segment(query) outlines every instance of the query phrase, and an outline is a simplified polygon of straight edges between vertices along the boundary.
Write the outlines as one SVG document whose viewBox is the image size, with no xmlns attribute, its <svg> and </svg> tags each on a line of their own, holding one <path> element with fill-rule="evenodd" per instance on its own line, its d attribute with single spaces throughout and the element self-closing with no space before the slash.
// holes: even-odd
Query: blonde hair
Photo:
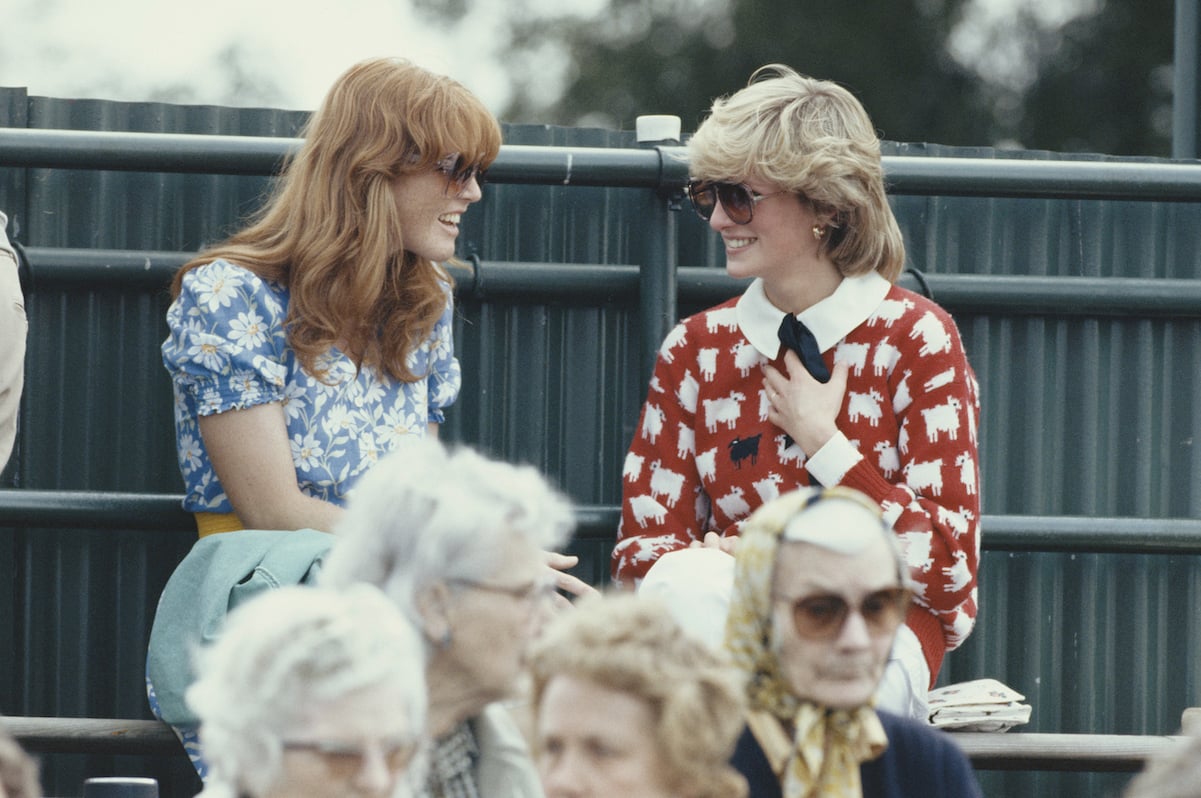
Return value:
<svg viewBox="0 0 1201 798">
<path fill-rule="evenodd" d="M 785 65 L 773 64 L 756 70 L 745 89 L 714 101 L 711 112 L 688 142 L 691 174 L 700 179 L 735 183 L 757 178 L 797 194 L 812 205 L 815 213 L 832 216 L 830 233 L 821 244 L 844 276 L 854 276 L 876 271 L 893 283 L 904 268 L 905 252 L 900 230 L 887 199 L 879 140 L 866 110 L 848 90 L 834 83 L 803 76 Z"/>
<path fill-rule="evenodd" d="M 302 145 L 285 165 L 266 204 L 243 229 L 224 242 L 207 249 L 180 269 L 172 284 L 172 297 L 178 296 L 185 273 L 220 257 L 290 289 L 287 328 L 288 343 L 307 372 L 320 375 L 317 358 L 336 343 L 359 364 L 372 363 L 394 378 L 413 382 L 425 376 L 411 373 L 405 359 L 429 335 L 446 304 L 449 276 L 437 265 L 405 251 L 392 185 L 397 177 L 433 168 L 440 158 L 458 152 L 469 163 L 489 166 L 500 151 L 500 125 L 482 103 L 460 83 L 397 58 L 378 58 L 357 63 L 337 79 L 304 129 Z"/>
<path fill-rule="evenodd" d="M 648 704 L 657 723 L 654 732 L 667 784 L 678 794 L 699 798 L 741 798 L 748 792 L 745 780 L 728 763 L 744 724 L 744 701 L 739 677 L 720 655 L 681 629 L 663 602 L 630 594 L 612 594 L 581 601 L 574 610 L 558 616 L 533 645 L 531 653 L 532 693 L 535 718 L 550 680 L 559 675 L 581 679 L 630 695 Z"/>
</svg>

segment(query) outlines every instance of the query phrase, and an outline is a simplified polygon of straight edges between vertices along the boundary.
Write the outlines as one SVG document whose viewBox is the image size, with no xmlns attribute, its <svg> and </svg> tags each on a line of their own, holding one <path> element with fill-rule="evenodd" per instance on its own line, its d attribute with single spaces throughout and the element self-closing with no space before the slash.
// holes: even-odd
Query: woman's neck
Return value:
<svg viewBox="0 0 1201 798">
<path fill-rule="evenodd" d="M 822 261 L 820 268 L 810 269 L 783 280 L 764 281 L 764 289 L 767 299 L 778 309 L 797 315 L 833 294 L 843 280 L 843 276 L 834 264 L 828 261 Z"/>
<path fill-rule="evenodd" d="M 445 735 L 466 720 L 479 714 L 493 699 L 484 695 L 468 680 L 459 676 L 456 671 L 440 668 L 437 662 L 432 660 L 426 672 L 429 695 L 428 726 L 431 738 L 436 739 Z"/>
</svg>

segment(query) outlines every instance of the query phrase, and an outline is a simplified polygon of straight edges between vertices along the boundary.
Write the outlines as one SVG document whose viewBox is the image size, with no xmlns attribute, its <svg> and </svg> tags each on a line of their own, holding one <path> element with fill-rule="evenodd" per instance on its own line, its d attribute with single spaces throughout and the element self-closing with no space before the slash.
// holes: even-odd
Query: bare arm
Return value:
<svg viewBox="0 0 1201 798">
<path fill-rule="evenodd" d="M 248 529 L 289 529 L 312 528 L 332 532 L 342 510 L 334 504 L 308 496 L 298 488 L 282 404 L 271 403 L 199 417 L 199 428 L 214 469 L 236 513 Z"/>
</svg>

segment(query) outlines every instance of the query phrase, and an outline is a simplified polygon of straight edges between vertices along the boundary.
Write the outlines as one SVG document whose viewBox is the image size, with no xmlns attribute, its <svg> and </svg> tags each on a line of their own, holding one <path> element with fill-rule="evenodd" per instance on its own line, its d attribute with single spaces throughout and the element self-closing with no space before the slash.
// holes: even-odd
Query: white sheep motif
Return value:
<svg viewBox="0 0 1201 798">
<path fill-rule="evenodd" d="M 806 459 L 806 455 L 802 448 L 794 441 L 790 441 L 789 437 L 783 433 L 774 437 L 777 447 L 777 455 L 782 464 L 786 464 L 790 462 L 794 463 L 798 468 L 802 466 Z"/>
<path fill-rule="evenodd" d="M 754 346 L 748 343 L 738 342 L 730 351 L 734 355 L 735 365 L 742 377 L 748 377 L 752 369 L 767 361 Z"/>
<path fill-rule="evenodd" d="M 950 631 L 948 635 L 948 641 L 954 648 L 962 643 L 969 635 L 974 625 L 974 619 L 966 612 L 961 609 L 956 609 L 952 618 Z"/>
<path fill-rule="evenodd" d="M 950 352 L 951 346 L 951 337 L 942 323 L 933 312 L 927 311 L 909 333 L 909 337 L 915 340 L 921 337 L 923 344 L 918 353 L 923 356 L 928 356 L 938 353 Z"/>
<path fill-rule="evenodd" d="M 716 363 L 719 350 L 716 348 L 703 348 L 698 351 L 698 368 L 700 369 L 701 377 L 705 382 L 712 382 L 716 374 L 717 367 Z"/>
<path fill-rule="evenodd" d="M 883 300 L 870 317 L 868 321 L 869 326 L 873 326 L 878 322 L 884 322 L 885 328 L 890 328 L 894 322 L 901 318 L 907 310 L 912 310 L 915 306 L 912 300 L 904 298 L 899 300 L 887 299 Z"/>
<path fill-rule="evenodd" d="M 845 363 L 852 369 L 855 376 L 860 376 L 866 364 L 868 351 L 871 345 L 867 343 L 849 343 L 844 341 L 839 343 L 835 349 L 834 358 L 835 363 Z"/>
<path fill-rule="evenodd" d="M 684 480 L 683 475 L 662 466 L 660 460 L 656 460 L 651 463 L 651 479 L 650 483 L 651 495 L 654 499 L 660 496 L 667 498 L 667 507 L 674 507 L 679 499 Z"/>
<path fill-rule="evenodd" d="M 956 456 L 955 464 L 960 470 L 960 480 L 969 496 L 977 494 L 976 470 L 974 461 L 969 452 L 966 451 Z"/>
<path fill-rule="evenodd" d="M 738 328 L 737 309 L 736 305 L 723 308 L 720 308 L 709 311 L 705 314 L 706 323 L 708 332 L 712 333 L 716 333 L 719 327 L 723 327 L 732 332 Z"/>
<path fill-rule="evenodd" d="M 905 464 L 902 470 L 905 476 L 906 484 L 916 493 L 925 495 L 928 490 L 929 495 L 937 496 L 941 495 L 943 485 L 942 474 L 942 458 L 924 462 L 912 462 Z"/>
<path fill-rule="evenodd" d="M 949 397 L 945 403 L 928 408 L 923 408 L 921 412 L 926 428 L 927 438 L 930 443 L 936 443 L 939 439 L 941 434 L 945 433 L 949 439 L 953 441 L 957 439 L 960 424 L 959 411 L 963 406 L 957 397 Z"/>
<path fill-rule="evenodd" d="M 729 395 L 716 399 L 707 399 L 703 400 L 707 430 L 711 433 L 715 432 L 719 423 L 724 423 L 729 430 L 733 430 L 741 416 L 741 402 L 746 399 L 745 395 L 737 391 L 732 391 Z"/>
<path fill-rule="evenodd" d="M 663 342 L 660 349 L 660 355 L 665 362 L 670 363 L 674 363 L 674 357 L 672 350 L 684 343 L 687 337 L 687 332 L 686 327 L 682 324 L 678 324 L 668 333 Z"/>
<path fill-rule="evenodd" d="M 953 366 L 927 380 L 924 386 L 926 392 L 931 392 L 937 389 L 953 382 L 956 374 L 956 370 Z"/>
<path fill-rule="evenodd" d="M 878 426 L 882 413 L 881 403 L 884 397 L 873 387 L 866 393 L 850 391 L 848 402 L 848 417 L 851 422 L 855 422 L 862 418 L 867 418 L 871 426 Z"/>
<path fill-rule="evenodd" d="M 900 358 L 900 350 L 886 342 L 880 342 L 877 346 L 872 358 L 873 374 L 877 377 L 883 376 L 888 373 L 890 376 Z"/>
<path fill-rule="evenodd" d="M 971 511 L 961 507 L 956 511 L 939 505 L 938 510 L 938 517 L 939 523 L 951 529 L 955 537 L 958 538 L 967 533 L 974 515 Z"/>
<path fill-rule="evenodd" d="M 698 474 L 703 482 L 712 482 L 716 477 L 716 458 L 717 448 L 715 447 L 697 456 L 696 463 Z"/>
<path fill-rule="evenodd" d="M 971 573 L 966 561 L 967 557 L 966 552 L 956 550 L 953 554 L 955 561 L 951 566 L 946 566 L 941 569 L 944 575 L 950 579 L 949 583 L 945 588 L 945 592 L 952 593 L 962 591 L 971 581 Z"/>
<path fill-rule="evenodd" d="M 645 411 L 641 430 L 643 436 L 647 438 L 651 444 L 654 444 L 662 431 L 666 418 L 665 412 L 659 406 L 652 404 L 648 404 Z"/>
<path fill-rule="evenodd" d="M 898 539 L 906 561 L 910 568 L 926 573 L 929 572 L 934 563 L 932 555 L 932 533 L 928 531 L 918 531 L 898 534 Z"/>
<path fill-rule="evenodd" d="M 878 466 L 886 479 L 891 479 L 892 475 L 900 470 L 900 464 L 898 451 L 892 444 L 886 441 L 880 441 L 875 444 L 874 449 L 878 456 L 877 461 Z"/>
<path fill-rule="evenodd" d="M 635 482 L 640 477 L 642 468 L 644 461 L 643 457 L 632 452 L 628 452 L 623 465 L 623 477 L 626 481 Z"/>
<path fill-rule="evenodd" d="M 633 564 L 656 561 L 661 555 L 674 550 L 679 546 L 676 536 L 670 534 L 653 537 L 627 538 L 626 540 L 635 544 L 628 547 L 621 552 L 621 556 L 628 559 Z M 633 549 L 632 557 L 628 552 Z"/>
<path fill-rule="evenodd" d="M 665 522 L 667 511 L 659 502 L 649 495 L 639 495 L 631 498 L 630 506 L 637 522 L 641 528 L 647 528 L 649 519 L 658 524 Z"/>
<path fill-rule="evenodd" d="M 782 476 L 774 472 L 770 472 L 766 477 L 753 483 L 753 487 L 763 503 L 771 501 L 779 496 L 779 488 L 782 483 Z"/>
<path fill-rule="evenodd" d="M 885 500 L 881 502 L 881 507 L 883 520 L 891 526 L 894 525 L 904 510 L 903 505 L 893 501 Z"/>
<path fill-rule="evenodd" d="M 687 368 L 676 393 L 676 397 L 682 407 L 690 413 L 695 413 L 698 399 L 699 389 L 699 383 Z"/>
<path fill-rule="evenodd" d="M 682 460 L 695 452 L 695 433 L 693 429 L 683 422 L 679 422 L 677 432 L 677 457 Z"/>
<path fill-rule="evenodd" d="M 731 492 L 717 499 L 717 503 L 719 508 L 726 517 L 730 519 L 738 519 L 746 516 L 750 512 L 750 508 L 746 501 L 743 499 L 744 491 L 741 487 L 736 486 L 732 488 Z"/>
<path fill-rule="evenodd" d="M 766 389 L 761 389 L 758 391 L 759 403 L 759 410 L 758 415 L 760 421 L 767 421 L 771 407 L 771 403 Z"/>
<path fill-rule="evenodd" d="M 907 409 L 912 402 L 912 397 L 909 388 L 908 382 L 912 374 L 911 370 L 906 369 L 903 373 L 893 397 L 893 409 L 895 414 L 900 415 Z"/>
</svg>

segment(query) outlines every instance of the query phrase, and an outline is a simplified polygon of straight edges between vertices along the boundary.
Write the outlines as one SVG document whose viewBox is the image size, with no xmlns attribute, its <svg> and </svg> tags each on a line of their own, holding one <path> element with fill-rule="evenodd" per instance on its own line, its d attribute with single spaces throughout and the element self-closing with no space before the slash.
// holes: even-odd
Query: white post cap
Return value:
<svg viewBox="0 0 1201 798">
<path fill-rule="evenodd" d="M 638 142 L 642 143 L 662 141 L 679 141 L 681 132 L 681 118 L 673 115 L 643 115 L 636 118 L 636 137 Z"/>
</svg>

